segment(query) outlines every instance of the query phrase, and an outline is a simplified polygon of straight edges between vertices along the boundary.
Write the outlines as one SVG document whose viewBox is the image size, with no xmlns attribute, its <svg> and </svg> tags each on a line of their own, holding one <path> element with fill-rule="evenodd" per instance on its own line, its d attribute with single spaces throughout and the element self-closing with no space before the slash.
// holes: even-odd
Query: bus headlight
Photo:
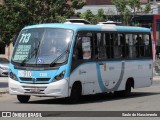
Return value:
<svg viewBox="0 0 160 120">
<path fill-rule="evenodd" d="M 54 81 L 58 81 L 64 78 L 65 72 L 64 70 L 63 72 L 62 72 L 58 75 L 55 76 Z"/>
<path fill-rule="evenodd" d="M 16 76 L 13 72 L 10 71 L 9 76 L 10 78 L 16 81 L 18 80 Z"/>
</svg>

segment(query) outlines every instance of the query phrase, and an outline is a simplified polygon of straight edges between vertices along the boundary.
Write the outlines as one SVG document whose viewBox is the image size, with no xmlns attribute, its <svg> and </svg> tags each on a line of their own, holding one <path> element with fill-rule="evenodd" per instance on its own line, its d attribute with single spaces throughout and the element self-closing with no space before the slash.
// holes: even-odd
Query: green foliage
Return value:
<svg viewBox="0 0 160 120">
<path fill-rule="evenodd" d="M 152 4 L 148 3 L 145 8 L 144 11 L 145 13 L 149 13 L 152 9 L 151 10 L 151 5 Z"/>
<path fill-rule="evenodd" d="M 99 9 L 98 12 L 97 16 L 96 14 L 97 18 L 97 22 L 103 22 L 104 20 L 104 15 L 105 17 L 104 10 L 103 9 Z"/>
<path fill-rule="evenodd" d="M 130 11 L 126 6 L 128 5 L 128 0 L 112 0 L 112 3 L 115 5 L 117 10 L 122 17 L 121 18 L 122 23 L 126 24 L 129 22 L 126 20 L 130 19 L 127 17 L 129 17 Z"/>
<path fill-rule="evenodd" d="M 0 24 L 1 36 L 0 43 L 2 43 L 2 42 L 8 45 L 11 41 L 15 33 L 19 33 L 21 29 L 25 26 L 34 24 L 56 22 L 64 22 L 66 18 L 67 18 L 72 15 L 74 15 L 74 10 L 78 8 L 81 8 L 84 4 L 85 3 L 80 0 L 70 0 L 74 3 L 70 5 L 70 4 L 67 3 L 67 0 L 4 0 L 4 2 L 5 4 L 0 6 Z"/>
<path fill-rule="evenodd" d="M 149 13 L 147 12 L 151 11 L 151 5 L 149 4 L 147 4 L 144 11 L 142 11 L 141 4 L 140 5 L 140 0 L 112 0 L 112 2 L 116 7 L 117 11 L 119 12 L 122 17 L 122 23 L 126 25 L 128 25 L 137 13 L 137 11 L 140 12 L 145 12 Z"/>
<path fill-rule="evenodd" d="M 127 8 L 125 8 L 122 14 L 123 15 L 122 20 L 125 25 L 128 25 L 129 23 L 130 15 L 131 11 Z"/>
<path fill-rule="evenodd" d="M 104 10 L 103 9 L 99 9 L 97 14 L 95 15 L 93 14 L 91 10 L 86 10 L 86 12 L 82 13 L 81 15 L 80 13 L 80 18 L 85 19 L 89 21 L 93 24 L 96 24 L 101 21 L 104 21 L 105 13 L 104 15 Z"/>
<path fill-rule="evenodd" d="M 72 3 L 73 8 L 79 9 L 83 7 L 85 4 L 86 3 L 80 0 L 71 0 L 72 2 Z"/>
<path fill-rule="evenodd" d="M 134 10 L 134 13 L 136 9 L 140 9 L 141 8 L 140 1 L 141 0 L 128 0 L 128 6 L 129 4 L 130 8 Z"/>
<path fill-rule="evenodd" d="M 86 12 L 82 13 L 80 16 L 80 17 L 89 21 L 93 21 L 92 20 L 94 17 L 94 15 L 91 10 L 86 10 Z"/>
<path fill-rule="evenodd" d="M 126 8 L 127 10 L 126 6 L 127 4 L 127 0 L 112 0 L 112 2 L 116 7 L 117 11 L 121 13 L 119 14 L 123 14 L 125 10 Z"/>
</svg>

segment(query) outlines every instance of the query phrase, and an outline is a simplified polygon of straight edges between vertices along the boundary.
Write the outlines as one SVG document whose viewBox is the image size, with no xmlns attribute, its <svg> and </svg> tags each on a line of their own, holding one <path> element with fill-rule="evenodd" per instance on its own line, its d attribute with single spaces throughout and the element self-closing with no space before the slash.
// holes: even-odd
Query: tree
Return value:
<svg viewBox="0 0 160 120">
<path fill-rule="evenodd" d="M 128 4 L 131 9 L 132 16 L 130 21 L 132 21 L 132 20 L 135 16 L 137 11 L 139 11 L 139 9 L 142 9 L 140 3 L 140 1 L 138 0 L 128 0 Z"/>
<path fill-rule="evenodd" d="M 145 13 L 149 13 L 152 9 L 151 10 L 151 5 L 152 4 L 148 3 L 145 8 L 144 11 Z"/>
<path fill-rule="evenodd" d="M 127 21 L 129 18 L 128 17 L 130 13 L 130 10 L 126 7 L 128 3 L 128 0 L 112 0 L 112 3 L 116 6 L 117 12 L 119 12 L 120 16 L 122 16 L 121 19 L 121 21 L 125 24 L 129 23 Z"/>
<path fill-rule="evenodd" d="M 87 11 L 85 12 L 81 14 L 80 13 L 80 18 L 85 19 L 91 22 L 92 24 L 93 22 L 93 18 L 95 17 L 91 10 L 87 9 L 89 10 L 85 10 Z"/>
<path fill-rule="evenodd" d="M 103 22 L 104 20 L 104 15 L 105 17 L 104 10 L 103 9 L 99 9 L 97 15 L 96 14 L 97 19 L 97 22 Z"/>
<path fill-rule="evenodd" d="M 89 10 L 86 10 L 86 12 L 80 14 L 80 18 L 85 19 L 89 21 L 93 24 L 96 24 L 101 21 L 105 21 L 105 16 L 107 15 L 104 14 L 104 10 L 103 9 L 99 9 L 97 14 L 95 15 L 93 14 L 91 10 L 87 9 Z"/>
<path fill-rule="evenodd" d="M 140 0 L 112 0 L 112 2 L 116 7 L 117 11 L 121 14 L 119 15 L 122 16 L 122 22 L 126 25 L 128 25 L 129 22 L 130 24 L 137 13 L 138 12 L 145 13 L 143 12 L 148 13 L 151 9 L 151 5 L 149 4 L 147 4 L 144 11 L 142 9 L 140 2 Z"/>
<path fill-rule="evenodd" d="M 141 7 L 140 0 L 128 0 L 128 3 L 129 7 L 133 10 L 132 14 L 133 13 L 134 16 L 136 14 L 136 10 L 137 12 L 140 8 L 141 10 Z"/>
<path fill-rule="evenodd" d="M 72 4 L 68 4 L 67 0 L 4 0 L 4 4 L 2 5 L 0 5 L 0 22 L 1 36 L 0 43 L 3 43 L 7 45 L 10 43 L 15 33 L 19 33 L 21 29 L 25 26 L 35 24 L 43 23 L 64 22 L 67 17 L 74 15 L 74 10 L 78 8 L 81 8 L 85 3 L 81 0 L 70 0 Z"/>
</svg>

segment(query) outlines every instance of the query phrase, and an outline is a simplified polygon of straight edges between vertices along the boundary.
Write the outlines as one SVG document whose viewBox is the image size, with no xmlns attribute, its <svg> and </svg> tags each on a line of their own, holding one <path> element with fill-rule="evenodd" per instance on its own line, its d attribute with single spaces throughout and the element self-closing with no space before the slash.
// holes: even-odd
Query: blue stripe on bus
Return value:
<svg viewBox="0 0 160 120">
<path fill-rule="evenodd" d="M 97 73 L 98 81 L 99 86 L 102 92 L 106 92 L 107 89 L 104 84 L 102 78 L 100 69 L 100 65 L 98 64 L 96 64 Z"/>
<path fill-rule="evenodd" d="M 97 73 L 99 86 L 102 92 L 107 92 L 116 91 L 120 85 L 123 79 L 125 67 L 125 62 L 122 62 L 122 64 L 120 76 L 116 84 L 113 88 L 110 89 L 106 88 L 106 87 L 103 82 L 100 70 L 100 65 L 98 64 L 96 64 Z"/>
</svg>

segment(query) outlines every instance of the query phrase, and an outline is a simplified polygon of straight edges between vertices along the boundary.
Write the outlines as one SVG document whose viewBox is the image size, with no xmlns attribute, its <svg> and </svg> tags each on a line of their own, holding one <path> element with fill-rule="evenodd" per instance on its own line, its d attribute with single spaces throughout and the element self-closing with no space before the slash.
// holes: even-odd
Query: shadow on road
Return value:
<svg viewBox="0 0 160 120">
<path fill-rule="evenodd" d="M 122 97 L 116 96 L 113 94 L 102 94 L 94 95 L 82 96 L 82 97 L 78 103 L 76 104 L 83 104 L 94 103 L 98 103 L 108 101 L 113 101 L 117 100 L 130 99 L 140 97 L 150 96 L 155 95 L 159 95 L 160 93 L 148 92 L 132 92 L 132 94 L 128 97 Z M 31 101 L 27 104 L 60 104 L 71 105 L 69 104 L 68 104 L 66 99 L 54 99 L 50 98 L 50 99 L 39 100 L 35 101 Z"/>
</svg>

